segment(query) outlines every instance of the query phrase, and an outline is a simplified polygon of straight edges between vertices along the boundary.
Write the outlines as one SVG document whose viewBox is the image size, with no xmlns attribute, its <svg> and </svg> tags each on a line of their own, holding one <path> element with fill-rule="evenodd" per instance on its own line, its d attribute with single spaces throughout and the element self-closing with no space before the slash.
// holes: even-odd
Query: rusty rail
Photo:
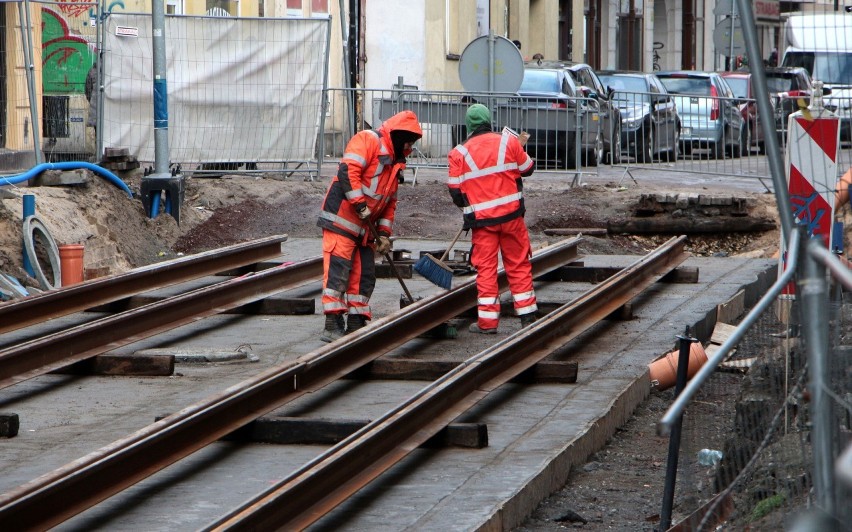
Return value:
<svg viewBox="0 0 852 532">
<path fill-rule="evenodd" d="M 288 239 L 286 234 L 252 241 L 131 270 L 122 274 L 92 280 L 75 285 L 46 292 L 19 300 L 0 305 L 0 334 L 97 306 L 146 290 L 152 290 L 279 256 L 281 252 L 281 244 Z"/>
<path fill-rule="evenodd" d="M 269 369 L 250 379 L 231 387 L 227 391 L 190 406 L 128 436 L 0 496 L 0 529 L 45 529 L 55 526 L 219 439 L 249 422 L 307 393 L 320 389 L 396 347 L 446 321 L 476 304 L 476 281 L 469 281 L 450 291 L 415 302 L 391 316 L 376 320 L 372 325 L 301 357 L 290 365 Z M 538 251 L 532 259 L 534 276 L 539 276 L 575 259 L 580 238 L 574 238 Z M 501 271 L 499 284 L 504 290 L 508 285 L 505 274 Z"/>
<path fill-rule="evenodd" d="M 316 521 L 372 481 L 494 390 L 583 332 L 629 301 L 686 259 L 684 249 L 685 237 L 675 238 L 571 302 L 567 303 L 541 320 L 466 361 L 455 370 L 442 377 L 405 402 L 330 449 L 265 492 L 210 526 L 207 530 L 246 530 L 303 529 Z"/>
<path fill-rule="evenodd" d="M 195 290 L 28 341 L 0 350 L 0 389 L 61 368 L 102 353 L 187 324 L 204 317 L 221 313 L 241 305 L 261 299 L 322 275 L 322 258 L 318 257 L 245 275 Z"/>
</svg>

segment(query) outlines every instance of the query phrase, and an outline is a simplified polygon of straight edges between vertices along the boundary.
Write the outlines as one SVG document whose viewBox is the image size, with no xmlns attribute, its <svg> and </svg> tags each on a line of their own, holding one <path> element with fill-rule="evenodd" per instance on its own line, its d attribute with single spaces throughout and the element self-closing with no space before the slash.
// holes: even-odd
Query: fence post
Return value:
<svg viewBox="0 0 852 532">
<path fill-rule="evenodd" d="M 660 520 L 660 530 L 666 530 L 670 528 L 677 473 L 681 437 L 682 419 L 682 414 L 677 417 L 672 427 L 670 434 L 664 490 Z M 679 349 L 675 388 L 675 399 L 680 395 L 686 385 L 687 379 L 691 344 L 698 341 L 696 338 L 689 336 L 689 328 L 687 327 L 684 335 L 678 335 L 679 343 Z"/>
<path fill-rule="evenodd" d="M 816 504 L 824 513 L 835 516 L 833 466 L 835 455 L 832 422 L 834 418 L 832 399 L 827 392 L 830 383 L 829 366 L 828 362 L 829 304 L 825 266 L 806 250 L 824 246 L 820 238 L 801 239 L 802 252 L 799 267 L 799 282 L 798 291 L 802 306 L 802 315 L 807 317 L 802 324 L 802 330 L 808 361 L 810 404 L 810 415 L 812 422 L 811 440 L 813 448 L 813 480 Z"/>
<path fill-rule="evenodd" d="M 22 31 L 22 41 L 24 60 L 26 63 L 26 71 L 30 111 L 30 117 L 32 128 L 35 161 L 36 165 L 43 163 L 44 159 L 41 148 L 40 129 L 41 120 L 38 116 L 35 85 L 34 62 L 32 34 L 31 11 L 31 6 L 29 0 L 23 2 L 18 4 L 19 10 L 20 23 Z"/>
</svg>

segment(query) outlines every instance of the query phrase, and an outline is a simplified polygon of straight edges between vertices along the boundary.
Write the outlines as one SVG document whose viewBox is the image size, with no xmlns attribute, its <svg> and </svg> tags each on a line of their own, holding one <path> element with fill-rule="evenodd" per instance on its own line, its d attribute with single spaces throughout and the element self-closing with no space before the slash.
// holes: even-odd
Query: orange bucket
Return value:
<svg viewBox="0 0 852 532">
<path fill-rule="evenodd" d="M 651 384 L 659 390 L 665 390 L 675 385 L 678 365 L 679 349 L 669 353 L 665 356 L 653 362 L 649 365 Z M 687 379 L 692 378 L 697 372 L 707 361 L 707 356 L 701 343 L 695 342 L 690 345 L 689 359 L 687 371 Z"/>
<path fill-rule="evenodd" d="M 61 282 L 61 286 L 69 286 L 84 281 L 83 270 L 84 245 L 78 244 L 71 244 L 58 246 L 60 260 Z"/>
</svg>

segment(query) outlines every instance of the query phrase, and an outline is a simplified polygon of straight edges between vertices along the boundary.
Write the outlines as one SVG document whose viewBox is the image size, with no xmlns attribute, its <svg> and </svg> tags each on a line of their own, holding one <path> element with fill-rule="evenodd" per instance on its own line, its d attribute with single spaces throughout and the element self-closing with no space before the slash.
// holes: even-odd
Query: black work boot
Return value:
<svg viewBox="0 0 852 532">
<path fill-rule="evenodd" d="M 535 313 L 531 313 L 520 315 L 521 327 L 524 328 L 532 324 L 537 321 L 537 317 Z"/>
<path fill-rule="evenodd" d="M 348 334 L 358 330 L 366 325 L 367 320 L 363 315 L 357 314 L 351 314 L 348 316 L 346 332 Z"/>
<path fill-rule="evenodd" d="M 324 342 L 331 342 L 343 337 L 345 333 L 344 326 L 344 318 L 342 314 L 325 314 L 325 327 L 321 336 L 320 340 Z"/>
</svg>

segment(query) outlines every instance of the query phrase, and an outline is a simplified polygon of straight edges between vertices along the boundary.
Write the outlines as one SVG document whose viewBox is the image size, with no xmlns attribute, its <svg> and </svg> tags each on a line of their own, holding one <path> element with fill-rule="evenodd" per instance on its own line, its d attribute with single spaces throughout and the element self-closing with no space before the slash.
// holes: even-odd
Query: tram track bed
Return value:
<svg viewBox="0 0 852 532">
<path fill-rule="evenodd" d="M 649 392 L 646 364 L 673 347 L 676 336 L 688 325 L 700 332 L 717 306 L 735 297 L 744 287 L 748 298 L 760 293 L 774 278 L 775 261 L 766 260 L 689 258 L 682 266 L 699 269 L 695 284 L 658 283 L 632 302 L 633 319 L 601 322 L 559 351 L 557 358 L 578 363 L 577 383 L 510 383 L 500 387 L 455 421 L 486 426 L 488 447 L 444 447 L 418 449 L 314 525 L 318 529 L 380 530 L 449 528 L 474 529 L 490 524 L 504 529 L 515 525 L 567 477 L 568 470 L 599 448 Z M 20 434 L 0 443 L 4 471 L 0 491 L 5 493 L 152 423 L 159 416 L 168 415 L 278 364 L 286 364 L 319 348 L 320 315 L 227 314 L 214 316 L 120 349 L 127 353 L 172 347 L 188 352 L 214 349 L 226 352 L 241 348 L 254 356 L 241 360 L 201 363 L 177 362 L 172 377 L 88 377 L 46 374 L 0 391 L 0 409 L 20 415 Z M 202 528 L 288 475 L 329 447 L 325 445 L 293 445 L 218 441 L 65 522 L 59 529 L 113 529 L 182 530 Z M 349 380 L 340 381 L 298 398 L 267 415 L 342 422 L 375 419 L 428 384 L 423 380 Z M 518 331 L 517 318 L 506 317 L 496 338 L 471 335 L 461 326 L 458 339 L 414 339 L 391 351 L 385 358 L 426 358 L 430 360 L 463 360 Z M 537 282 L 537 294 L 542 303 L 570 301 L 594 286 L 586 282 Z M 398 311 L 400 289 L 391 278 L 380 280 L 373 301 L 378 317 Z M 582 257 L 586 267 L 628 265 L 638 257 L 626 256 Z M 414 294 L 427 296 L 440 291 L 418 276 L 407 283 Z M 305 284 L 302 295 L 312 289 Z"/>
</svg>

